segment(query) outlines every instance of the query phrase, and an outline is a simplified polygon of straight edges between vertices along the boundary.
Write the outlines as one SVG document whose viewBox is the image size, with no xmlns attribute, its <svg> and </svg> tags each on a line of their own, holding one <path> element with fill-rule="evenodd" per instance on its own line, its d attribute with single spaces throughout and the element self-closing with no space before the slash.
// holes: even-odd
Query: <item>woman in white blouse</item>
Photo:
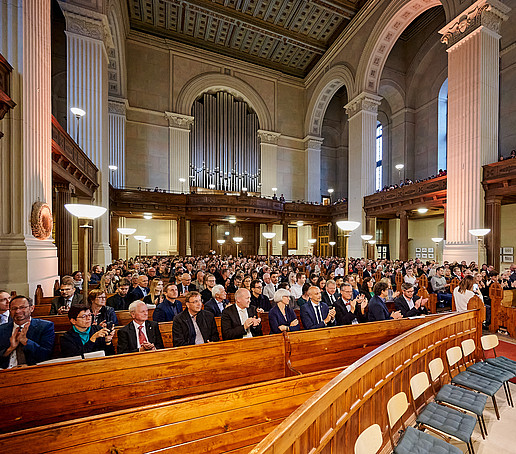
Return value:
<svg viewBox="0 0 516 454">
<path fill-rule="evenodd" d="M 458 286 L 454 288 L 453 295 L 457 312 L 463 312 L 467 310 L 468 301 L 475 295 L 479 296 L 482 301 L 484 300 L 480 291 L 474 292 L 473 287 L 475 283 L 475 278 L 470 275 L 466 275 L 460 282 Z"/>
</svg>

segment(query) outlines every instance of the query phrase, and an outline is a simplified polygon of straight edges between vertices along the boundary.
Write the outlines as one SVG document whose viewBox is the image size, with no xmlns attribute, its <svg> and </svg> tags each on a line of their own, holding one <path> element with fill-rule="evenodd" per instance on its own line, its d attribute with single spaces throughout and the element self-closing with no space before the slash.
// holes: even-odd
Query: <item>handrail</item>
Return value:
<svg viewBox="0 0 516 454">
<path fill-rule="evenodd" d="M 351 365 L 310 398 L 252 450 L 250 454 L 278 454 L 286 452 L 305 452 L 313 454 L 328 450 L 345 454 L 352 453 L 354 444 L 359 433 L 371 424 L 377 423 L 382 427 L 387 427 L 386 403 L 393 394 L 402 390 L 408 393 L 410 377 L 426 369 L 428 362 L 438 356 L 443 357 L 445 350 L 452 346 L 459 345 L 463 339 L 473 337 L 476 343 L 480 345 L 481 327 L 480 310 L 466 312 L 449 314 L 419 326 L 397 337 L 371 352 Z M 388 437 L 384 436 L 384 447 L 388 442 Z"/>
</svg>

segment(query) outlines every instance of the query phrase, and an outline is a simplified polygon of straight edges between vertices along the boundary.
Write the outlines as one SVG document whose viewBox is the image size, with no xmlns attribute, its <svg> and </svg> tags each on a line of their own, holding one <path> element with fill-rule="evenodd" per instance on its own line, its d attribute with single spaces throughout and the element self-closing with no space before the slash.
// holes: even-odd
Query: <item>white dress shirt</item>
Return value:
<svg viewBox="0 0 516 454">
<path fill-rule="evenodd" d="M 139 349 L 141 346 L 139 338 L 139 326 L 142 326 L 142 330 L 148 342 L 149 342 L 149 339 L 147 335 L 146 330 L 145 322 L 141 325 L 140 325 L 136 322 L 133 319 L 133 323 L 135 327 L 136 332 L 137 348 Z"/>
<path fill-rule="evenodd" d="M 3 324 L 8 323 L 9 316 L 10 314 L 9 310 L 6 310 L 4 313 L 0 314 L 0 324 Z"/>
<path fill-rule="evenodd" d="M 249 318 L 247 310 L 247 308 L 244 308 L 242 309 L 237 306 L 236 306 L 242 325 L 244 325 L 245 321 Z M 251 327 L 247 328 L 246 333 L 243 337 L 244 338 L 246 338 L 253 337 L 251 331 L 250 333 L 250 328 Z"/>
<path fill-rule="evenodd" d="M 9 362 L 8 369 L 15 367 L 19 366 L 18 365 L 17 349 L 16 349 L 11 352 L 9 359 Z M 19 329 L 23 328 L 26 324 L 20 325 L 15 324 L 17 323 L 13 323 L 13 327 L 12 334 L 13 334 Z M 30 324 L 31 319 L 29 319 L 29 321 L 25 324 L 29 323 Z M 19 343 L 19 347 L 21 345 L 23 348 L 23 345 Z"/>
</svg>

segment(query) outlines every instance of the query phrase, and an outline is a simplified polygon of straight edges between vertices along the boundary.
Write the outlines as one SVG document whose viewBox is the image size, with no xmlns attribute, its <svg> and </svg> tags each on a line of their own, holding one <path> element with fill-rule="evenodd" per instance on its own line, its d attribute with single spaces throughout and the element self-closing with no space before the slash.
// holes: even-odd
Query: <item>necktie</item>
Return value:
<svg viewBox="0 0 516 454">
<path fill-rule="evenodd" d="M 141 324 L 138 328 L 139 330 L 138 335 L 140 346 L 147 342 L 147 339 L 144 332 L 143 331 L 143 327 Z"/>
<path fill-rule="evenodd" d="M 316 306 L 316 310 L 317 322 L 321 324 L 322 318 L 320 310 L 320 306 L 318 305 Z"/>
<path fill-rule="evenodd" d="M 26 360 L 25 355 L 23 350 L 23 346 L 20 344 L 19 344 L 16 349 L 17 363 L 19 365 L 26 364 Z"/>
</svg>

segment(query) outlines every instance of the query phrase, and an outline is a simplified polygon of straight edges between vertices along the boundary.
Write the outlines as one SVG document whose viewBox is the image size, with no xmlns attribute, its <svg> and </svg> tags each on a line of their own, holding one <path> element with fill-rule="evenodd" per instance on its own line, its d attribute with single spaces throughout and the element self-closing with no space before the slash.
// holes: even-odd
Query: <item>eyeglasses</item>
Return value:
<svg viewBox="0 0 516 454">
<path fill-rule="evenodd" d="M 106 296 L 98 296 L 94 299 L 105 300 L 106 298 Z"/>
<path fill-rule="evenodd" d="M 12 307 L 10 308 L 11 312 L 19 311 L 20 310 L 24 310 L 30 307 L 29 305 L 24 305 L 26 306 Z"/>
<path fill-rule="evenodd" d="M 92 314 L 90 313 L 91 314 L 86 314 L 77 316 L 76 318 L 79 319 L 83 319 L 92 318 Z"/>
</svg>

